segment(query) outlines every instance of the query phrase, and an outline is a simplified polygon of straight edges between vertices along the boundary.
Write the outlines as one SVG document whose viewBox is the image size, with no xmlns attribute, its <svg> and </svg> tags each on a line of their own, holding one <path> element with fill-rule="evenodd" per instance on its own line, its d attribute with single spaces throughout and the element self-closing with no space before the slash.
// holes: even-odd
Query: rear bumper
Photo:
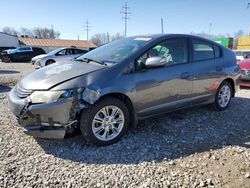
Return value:
<svg viewBox="0 0 250 188">
<path fill-rule="evenodd" d="M 8 96 L 9 105 L 12 112 L 15 116 L 20 126 L 23 127 L 23 131 L 27 134 L 35 137 L 46 138 L 52 138 L 54 139 L 63 138 L 70 127 L 76 123 L 75 117 L 75 113 L 77 108 L 73 102 L 73 98 L 58 101 L 49 103 L 37 104 L 31 104 L 28 98 L 21 99 L 17 97 L 15 93 L 15 89 L 12 89 Z"/>
<path fill-rule="evenodd" d="M 250 79 L 249 81 L 243 80 L 241 80 L 240 85 L 242 87 L 250 87 Z"/>
</svg>

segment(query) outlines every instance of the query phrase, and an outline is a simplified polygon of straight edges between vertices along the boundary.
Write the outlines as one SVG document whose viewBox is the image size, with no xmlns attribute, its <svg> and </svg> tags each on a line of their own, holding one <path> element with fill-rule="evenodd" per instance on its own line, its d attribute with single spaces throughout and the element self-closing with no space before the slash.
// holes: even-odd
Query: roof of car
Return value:
<svg viewBox="0 0 250 188">
<path fill-rule="evenodd" d="M 144 35 L 132 36 L 135 37 L 147 37 L 157 39 L 155 38 L 167 37 L 171 37 L 169 38 L 174 37 L 193 37 L 208 40 L 205 38 L 193 35 L 185 34 L 152 34 L 150 35 Z"/>
</svg>

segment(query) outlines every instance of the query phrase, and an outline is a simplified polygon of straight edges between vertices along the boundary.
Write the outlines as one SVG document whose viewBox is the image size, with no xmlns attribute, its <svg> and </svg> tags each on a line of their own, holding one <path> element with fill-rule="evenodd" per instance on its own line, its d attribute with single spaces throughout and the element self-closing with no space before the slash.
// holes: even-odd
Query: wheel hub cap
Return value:
<svg viewBox="0 0 250 188">
<path fill-rule="evenodd" d="M 96 113 L 92 122 L 92 130 L 95 136 L 99 139 L 103 141 L 107 141 L 111 140 L 115 138 L 119 135 L 123 128 L 125 120 L 124 119 L 124 115 L 121 109 L 116 106 L 105 106 Z"/>
<path fill-rule="evenodd" d="M 227 106 L 230 100 L 231 96 L 231 90 L 229 86 L 225 85 L 219 90 L 218 101 L 219 105 L 223 108 Z"/>
</svg>

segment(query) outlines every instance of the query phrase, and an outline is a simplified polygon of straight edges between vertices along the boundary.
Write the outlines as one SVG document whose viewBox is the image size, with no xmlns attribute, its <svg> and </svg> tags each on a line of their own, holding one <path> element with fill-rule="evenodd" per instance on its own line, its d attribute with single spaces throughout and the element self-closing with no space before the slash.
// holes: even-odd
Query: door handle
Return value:
<svg viewBox="0 0 250 188">
<path fill-rule="evenodd" d="M 224 69 L 220 66 L 217 66 L 216 69 L 217 72 L 220 72 Z"/>
<path fill-rule="evenodd" d="M 189 72 L 185 72 L 181 74 L 180 78 L 183 79 L 187 79 L 191 77 L 190 73 Z"/>
</svg>

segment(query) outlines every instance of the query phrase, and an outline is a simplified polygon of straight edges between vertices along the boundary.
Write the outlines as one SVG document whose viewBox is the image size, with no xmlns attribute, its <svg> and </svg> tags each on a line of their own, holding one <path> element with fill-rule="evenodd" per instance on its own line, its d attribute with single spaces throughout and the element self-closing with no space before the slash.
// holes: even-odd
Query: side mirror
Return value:
<svg viewBox="0 0 250 188">
<path fill-rule="evenodd" d="M 166 59 L 165 57 L 161 57 L 157 56 L 155 57 L 151 57 L 146 60 L 145 67 L 147 68 L 156 67 L 160 67 L 166 65 L 167 61 L 166 63 Z"/>
</svg>

